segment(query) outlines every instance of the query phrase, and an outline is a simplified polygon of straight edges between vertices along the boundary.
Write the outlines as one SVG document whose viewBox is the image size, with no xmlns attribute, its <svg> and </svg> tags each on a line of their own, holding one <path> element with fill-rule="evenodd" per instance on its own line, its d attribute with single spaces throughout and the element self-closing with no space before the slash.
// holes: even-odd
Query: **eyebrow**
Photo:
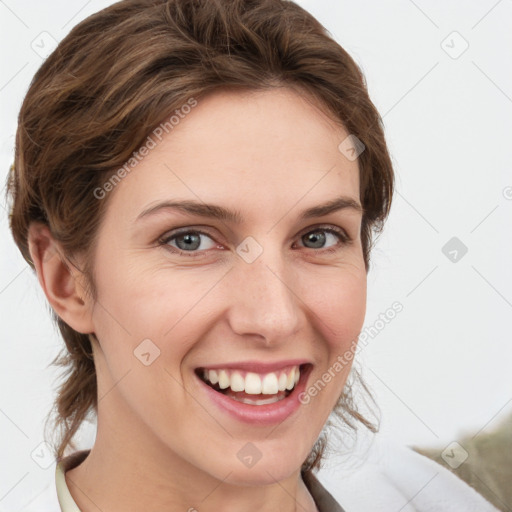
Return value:
<svg viewBox="0 0 512 512">
<path fill-rule="evenodd" d="M 174 201 L 164 201 L 157 204 L 146 209 L 138 215 L 137 220 L 153 215 L 162 210 L 171 209 L 175 209 L 193 215 L 217 219 L 235 224 L 240 224 L 244 222 L 242 214 L 237 210 L 231 210 L 218 205 L 205 203 L 192 200 L 176 200 Z M 360 203 L 349 197 L 342 196 L 333 199 L 323 204 L 312 207 L 307 209 L 302 212 L 299 218 L 301 220 L 324 216 L 337 211 L 350 209 L 361 213 L 365 212 Z"/>
</svg>

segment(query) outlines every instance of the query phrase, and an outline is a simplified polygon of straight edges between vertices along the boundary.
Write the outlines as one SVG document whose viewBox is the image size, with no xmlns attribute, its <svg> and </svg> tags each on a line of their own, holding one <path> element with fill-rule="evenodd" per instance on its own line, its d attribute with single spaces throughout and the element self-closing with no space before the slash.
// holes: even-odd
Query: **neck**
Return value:
<svg viewBox="0 0 512 512">
<path fill-rule="evenodd" d="M 143 510 L 147 512 L 170 510 L 213 512 L 248 512 L 256 510 L 264 512 L 277 510 L 289 512 L 300 510 L 304 512 L 316 512 L 317 508 L 301 476 L 299 469 L 287 478 L 280 481 L 272 480 L 258 483 L 237 481 L 234 472 L 218 477 L 210 474 L 166 448 L 159 440 L 147 435 L 147 429 L 142 421 L 133 418 L 121 420 L 115 418 L 124 418 L 120 411 L 99 411 L 98 429 L 95 443 L 86 459 L 77 467 L 66 472 L 66 480 L 70 493 L 82 512 Z"/>
</svg>

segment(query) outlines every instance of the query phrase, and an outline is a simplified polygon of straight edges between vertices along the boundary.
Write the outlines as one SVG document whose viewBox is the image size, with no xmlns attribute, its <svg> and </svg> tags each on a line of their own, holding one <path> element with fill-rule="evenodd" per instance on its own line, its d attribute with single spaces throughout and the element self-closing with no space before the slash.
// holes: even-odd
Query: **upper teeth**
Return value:
<svg viewBox="0 0 512 512">
<path fill-rule="evenodd" d="M 212 384 L 218 384 L 221 389 L 227 389 L 229 386 L 233 392 L 239 392 L 244 391 L 248 394 L 276 394 L 281 391 L 292 390 L 300 377 L 300 370 L 298 365 L 275 372 L 271 372 L 266 374 L 259 374 L 251 372 L 246 372 L 238 370 L 220 369 L 216 370 L 210 369 L 204 369 L 203 375 L 205 380 L 209 381 Z"/>
</svg>

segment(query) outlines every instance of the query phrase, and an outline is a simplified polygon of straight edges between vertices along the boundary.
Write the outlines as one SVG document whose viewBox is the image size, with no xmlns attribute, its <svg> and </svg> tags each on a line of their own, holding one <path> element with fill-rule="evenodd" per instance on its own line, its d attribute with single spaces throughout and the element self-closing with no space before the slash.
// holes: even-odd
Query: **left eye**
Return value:
<svg viewBox="0 0 512 512">
<path fill-rule="evenodd" d="M 314 247 L 309 247 L 307 248 L 320 249 L 326 249 L 325 244 L 329 237 L 334 238 L 334 246 L 338 245 L 340 241 L 342 242 L 347 242 L 347 236 L 343 232 L 336 230 L 332 228 L 320 228 L 309 232 L 301 236 L 301 241 L 304 243 L 312 243 Z"/>
</svg>

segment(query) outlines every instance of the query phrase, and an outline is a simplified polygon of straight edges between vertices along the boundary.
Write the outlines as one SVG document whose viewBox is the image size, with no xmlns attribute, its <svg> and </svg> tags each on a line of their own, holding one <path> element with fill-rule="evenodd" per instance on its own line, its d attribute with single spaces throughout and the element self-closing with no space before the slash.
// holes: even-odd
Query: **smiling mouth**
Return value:
<svg viewBox="0 0 512 512">
<path fill-rule="evenodd" d="M 285 399 L 292 393 L 300 379 L 302 373 L 304 373 L 309 364 L 291 366 L 275 371 L 262 374 L 234 369 L 215 369 L 199 368 L 195 370 L 196 375 L 206 384 L 216 391 L 238 402 L 251 405 L 266 405 L 278 402 Z"/>
</svg>

